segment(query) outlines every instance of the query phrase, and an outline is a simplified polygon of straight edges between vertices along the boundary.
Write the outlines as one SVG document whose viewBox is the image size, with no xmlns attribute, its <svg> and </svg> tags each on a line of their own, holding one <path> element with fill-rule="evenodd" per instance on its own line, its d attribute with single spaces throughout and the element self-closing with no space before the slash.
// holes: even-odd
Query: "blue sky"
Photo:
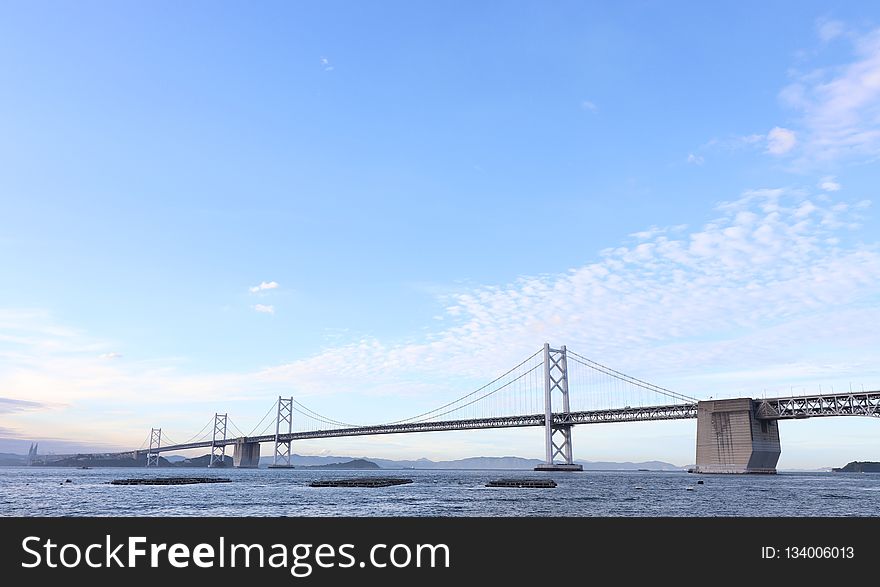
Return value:
<svg viewBox="0 0 880 587">
<path fill-rule="evenodd" d="M 373 423 L 409 416 L 459 396 L 528 356 L 546 340 L 669 388 L 698 397 L 744 396 L 854 385 L 880 389 L 880 255 L 875 193 L 880 142 L 880 10 L 871 3 L 786 2 L 707 6 L 694 3 L 405 3 L 263 3 L 258 7 L 213 2 L 129 4 L 30 2 L 0 7 L 0 387 L 0 449 L 17 450 L 36 439 L 52 449 L 138 446 L 154 425 L 187 438 L 219 409 L 250 430 L 278 394 L 293 395 L 321 413 Z M 295 452 L 445 458 L 484 455 L 542 456 L 540 430 L 393 437 L 301 443 Z M 854 417 L 782 424 L 782 467 L 819 467 L 880 458 L 879 423 Z M 694 422 L 583 427 L 574 433 L 577 458 L 693 462 Z"/>
</svg>

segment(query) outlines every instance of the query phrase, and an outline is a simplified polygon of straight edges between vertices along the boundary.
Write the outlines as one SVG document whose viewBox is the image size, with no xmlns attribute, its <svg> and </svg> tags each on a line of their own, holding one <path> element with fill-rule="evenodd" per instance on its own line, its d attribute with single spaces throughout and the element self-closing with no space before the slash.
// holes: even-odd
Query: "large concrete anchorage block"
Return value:
<svg viewBox="0 0 880 587">
<path fill-rule="evenodd" d="M 777 420 L 757 419 L 755 411 L 755 402 L 749 398 L 701 401 L 698 405 L 696 451 L 696 467 L 694 471 L 698 473 L 727 473 L 732 474 L 755 473 L 774 474 L 781 450 Z"/>
<path fill-rule="evenodd" d="M 260 444 L 257 442 L 248 442 L 241 440 L 235 441 L 234 449 L 233 464 L 235 468 L 258 468 L 260 459 Z"/>
</svg>

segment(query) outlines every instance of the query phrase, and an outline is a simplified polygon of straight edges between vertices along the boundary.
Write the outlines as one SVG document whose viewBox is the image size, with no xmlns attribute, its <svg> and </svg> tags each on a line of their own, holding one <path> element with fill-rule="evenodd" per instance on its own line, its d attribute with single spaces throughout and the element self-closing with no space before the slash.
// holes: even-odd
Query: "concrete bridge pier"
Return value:
<svg viewBox="0 0 880 587">
<path fill-rule="evenodd" d="M 236 440 L 234 447 L 233 464 L 235 468 L 258 468 L 260 459 L 260 444 L 257 442 L 248 442 L 246 438 Z"/>
<path fill-rule="evenodd" d="M 781 450 L 777 419 L 759 419 L 756 414 L 756 402 L 749 398 L 701 401 L 697 405 L 696 473 L 713 473 L 736 474 L 754 473 L 775 474 Z"/>
</svg>

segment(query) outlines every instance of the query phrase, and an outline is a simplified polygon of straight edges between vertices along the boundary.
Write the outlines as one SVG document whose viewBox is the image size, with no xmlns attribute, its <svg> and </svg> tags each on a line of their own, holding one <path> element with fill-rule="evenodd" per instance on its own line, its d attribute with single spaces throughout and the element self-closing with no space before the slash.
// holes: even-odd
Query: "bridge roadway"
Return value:
<svg viewBox="0 0 880 587">
<path fill-rule="evenodd" d="M 278 435 L 278 441 L 282 442 L 309 439 L 371 435 L 424 432 L 529 427 L 545 426 L 545 414 L 533 414 L 531 415 L 498 417 L 442 421 L 430 421 L 305 431 L 282 434 Z M 554 414 L 554 424 L 583 424 L 684 419 L 692 419 L 697 417 L 697 404 L 675 404 L 645 407 L 628 407 L 616 409 L 584 411 Z M 214 442 L 209 440 L 184 444 L 162 446 L 152 449 L 152 453 L 229 445 L 233 445 L 239 442 L 254 443 L 275 442 L 277 437 L 273 434 L 260 436 L 231 438 Z M 122 454 L 142 454 L 150 451 L 145 450 L 131 451 Z"/>
<path fill-rule="evenodd" d="M 545 414 L 528 415 L 437 421 L 414 422 L 305 431 L 281 434 L 276 438 L 274 434 L 249 437 L 228 438 L 214 442 L 210 440 L 154 448 L 152 452 L 160 452 L 232 445 L 240 442 L 255 443 L 355 436 L 423 432 L 532 427 L 545 426 Z M 814 417 L 843 416 L 869 416 L 880 417 L 880 390 L 856 393 L 808 395 L 759 399 L 755 400 L 755 417 L 760 420 L 800 419 Z M 643 407 L 632 407 L 553 414 L 553 424 L 586 424 L 691 419 L 698 418 L 698 403 L 685 403 Z M 118 454 L 136 455 L 150 452 L 145 449 Z"/>
</svg>

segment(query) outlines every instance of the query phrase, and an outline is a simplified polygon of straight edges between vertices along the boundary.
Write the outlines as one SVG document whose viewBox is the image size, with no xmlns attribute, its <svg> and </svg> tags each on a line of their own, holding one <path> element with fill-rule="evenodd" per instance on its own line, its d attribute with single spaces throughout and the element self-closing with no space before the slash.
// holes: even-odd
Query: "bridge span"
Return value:
<svg viewBox="0 0 880 587">
<path fill-rule="evenodd" d="M 228 435 L 231 422 L 227 414 L 217 414 L 203 429 L 203 435 L 182 443 L 163 443 L 162 428 L 152 428 L 148 448 L 113 454 L 145 459 L 147 466 L 157 466 L 160 453 L 200 448 L 211 448 L 211 467 L 225 463 L 226 447 L 234 447 L 233 466 L 247 468 L 258 467 L 261 443 L 274 444 L 273 467 L 290 469 L 291 443 L 299 440 L 373 435 L 531 427 L 545 428 L 545 462 L 535 470 L 576 471 L 583 468 L 573 461 L 571 430 L 575 425 L 689 419 L 697 419 L 696 473 L 775 473 L 780 451 L 779 420 L 840 416 L 880 417 L 880 391 L 855 392 L 755 399 L 749 398 L 698 400 L 622 373 L 561 347 L 556 349 L 547 345 L 502 376 L 457 400 L 405 420 L 373 425 L 348 424 L 319 414 L 291 398 L 279 398 L 264 418 L 264 422 L 274 409 L 276 417 L 266 425 L 274 428 L 274 433 Z M 294 430 L 295 414 L 297 423 L 305 422 L 304 429 Z M 606 407 L 616 402 L 628 405 Z"/>
</svg>

